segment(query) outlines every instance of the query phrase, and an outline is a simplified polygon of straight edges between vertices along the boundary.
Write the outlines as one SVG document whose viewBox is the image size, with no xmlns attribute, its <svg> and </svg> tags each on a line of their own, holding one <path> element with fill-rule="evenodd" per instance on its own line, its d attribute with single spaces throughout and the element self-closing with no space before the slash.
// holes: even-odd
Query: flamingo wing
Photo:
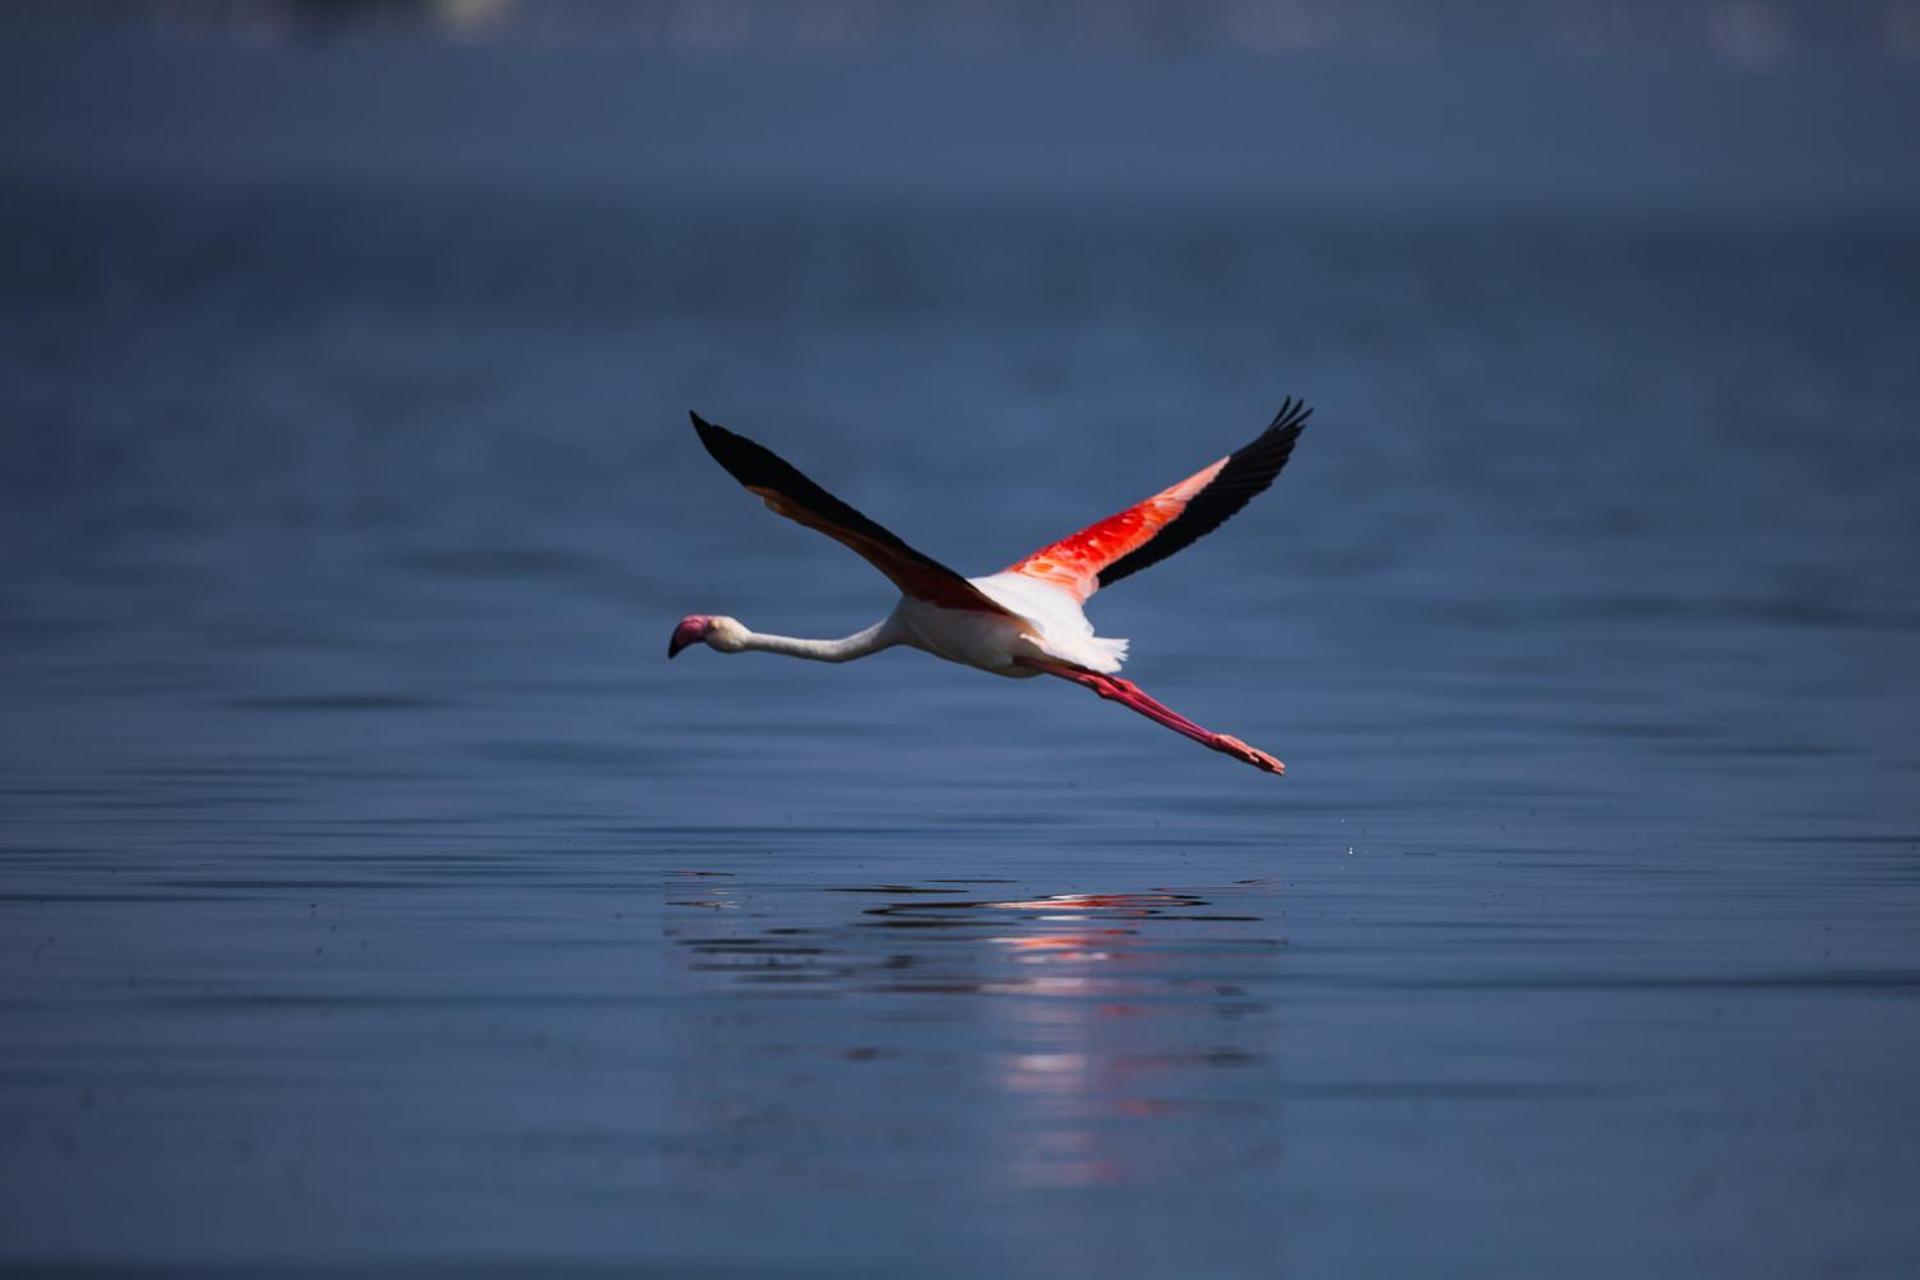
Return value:
<svg viewBox="0 0 1920 1280">
<path fill-rule="evenodd" d="M 830 536 L 867 560 L 906 594 L 941 607 L 1012 615 L 954 571 L 909 546 L 896 535 L 833 496 L 767 448 L 692 413 L 692 422 L 704 446 L 717 462 L 776 513 Z"/>
<path fill-rule="evenodd" d="M 1287 462 L 1311 409 L 1290 397 L 1265 432 L 1244 447 L 1161 492 L 1027 556 L 1006 570 L 1056 586 L 1083 602 L 1098 590 L 1163 560 L 1216 529 L 1270 485 Z"/>
</svg>

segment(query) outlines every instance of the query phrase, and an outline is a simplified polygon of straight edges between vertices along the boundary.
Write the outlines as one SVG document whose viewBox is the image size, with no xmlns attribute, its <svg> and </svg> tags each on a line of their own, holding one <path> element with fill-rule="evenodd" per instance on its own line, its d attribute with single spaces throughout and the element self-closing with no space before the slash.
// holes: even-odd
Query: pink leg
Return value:
<svg viewBox="0 0 1920 1280">
<path fill-rule="evenodd" d="M 1286 768 L 1282 762 L 1234 737 L 1209 731 L 1157 701 L 1128 680 L 1084 670 L 1068 664 L 1036 659 L 1023 659 L 1025 664 L 1044 672 L 1090 688 L 1104 699 L 1116 701 L 1145 716 L 1214 750 L 1219 751 L 1270 773 L 1284 774 Z"/>
</svg>

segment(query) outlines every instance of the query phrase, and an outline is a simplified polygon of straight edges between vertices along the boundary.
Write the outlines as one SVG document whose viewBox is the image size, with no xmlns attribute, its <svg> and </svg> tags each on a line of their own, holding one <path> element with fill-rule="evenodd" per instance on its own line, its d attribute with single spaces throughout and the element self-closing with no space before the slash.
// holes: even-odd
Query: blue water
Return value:
<svg viewBox="0 0 1920 1280">
<path fill-rule="evenodd" d="M 14 176 L 0 195 L 0 1023 L 0 1263 L 577 1265 L 676 1275 L 1904 1275 L 1920 1270 L 1920 608 L 1919 235 L 1898 217 L 1379 208 L 1334 214 L 1273 200 L 1153 205 L 758 197 L 449 179 L 257 182 Z M 1250 439 L 1290 393 L 1319 409 L 1276 489 L 1212 538 L 1092 601 L 1102 632 L 1133 638 L 1132 677 L 1175 708 L 1285 758 L 1285 780 L 1257 774 L 1062 683 L 997 681 L 902 649 L 845 668 L 663 649 L 682 613 L 728 612 L 765 631 L 843 636 L 889 608 L 888 585 L 843 548 L 765 513 L 698 449 L 689 407 L 756 437 L 936 558 L 985 573 Z"/>
</svg>

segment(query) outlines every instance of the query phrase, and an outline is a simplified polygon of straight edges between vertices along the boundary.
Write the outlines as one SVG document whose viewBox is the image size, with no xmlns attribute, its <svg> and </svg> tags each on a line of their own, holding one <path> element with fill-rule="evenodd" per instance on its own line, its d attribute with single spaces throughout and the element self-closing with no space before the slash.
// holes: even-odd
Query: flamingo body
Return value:
<svg viewBox="0 0 1920 1280">
<path fill-rule="evenodd" d="M 997 612 L 944 608 L 904 594 L 888 621 L 897 629 L 897 642 L 924 650 L 935 656 L 1001 676 L 1026 679 L 1042 673 L 1029 660 L 1046 659 L 1071 663 L 1101 673 L 1119 672 L 1127 650 L 1127 641 L 1098 637 L 1083 611 L 1059 593 L 1008 572 L 969 580 L 969 584 L 1004 610 Z"/>
<path fill-rule="evenodd" d="M 1083 605 L 1097 590 L 1158 562 L 1215 529 L 1268 487 L 1286 464 L 1310 410 L 1289 399 L 1266 431 L 1250 444 L 1166 489 L 1016 562 L 999 573 L 967 580 L 831 495 L 766 448 L 692 414 L 700 439 L 715 459 L 775 512 L 828 535 L 867 559 L 901 590 L 900 601 L 882 622 L 841 640 L 811 640 L 755 633 L 730 617 L 692 614 L 679 623 L 669 644 L 669 658 L 695 642 L 728 653 L 756 650 L 827 662 L 844 662 L 902 644 L 950 661 L 1014 679 L 1048 674 L 1081 684 L 1217 751 L 1276 774 L 1285 772 L 1281 761 L 1231 736 L 1206 730 L 1117 676 L 1129 654 L 1127 640 L 1097 636 Z"/>
</svg>

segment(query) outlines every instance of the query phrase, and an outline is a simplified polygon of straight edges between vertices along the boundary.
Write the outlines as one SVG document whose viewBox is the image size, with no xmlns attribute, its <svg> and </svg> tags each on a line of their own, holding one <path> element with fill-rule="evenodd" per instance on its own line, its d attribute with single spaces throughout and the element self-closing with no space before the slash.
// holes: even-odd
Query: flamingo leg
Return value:
<svg viewBox="0 0 1920 1280">
<path fill-rule="evenodd" d="M 1091 689 L 1101 698 L 1117 702 L 1203 745 L 1270 773 L 1284 774 L 1285 766 L 1281 761 L 1233 736 L 1210 731 L 1174 711 L 1147 694 L 1131 681 L 1090 671 L 1065 663 L 1028 658 L 1020 660 L 1026 665 Z"/>
</svg>

